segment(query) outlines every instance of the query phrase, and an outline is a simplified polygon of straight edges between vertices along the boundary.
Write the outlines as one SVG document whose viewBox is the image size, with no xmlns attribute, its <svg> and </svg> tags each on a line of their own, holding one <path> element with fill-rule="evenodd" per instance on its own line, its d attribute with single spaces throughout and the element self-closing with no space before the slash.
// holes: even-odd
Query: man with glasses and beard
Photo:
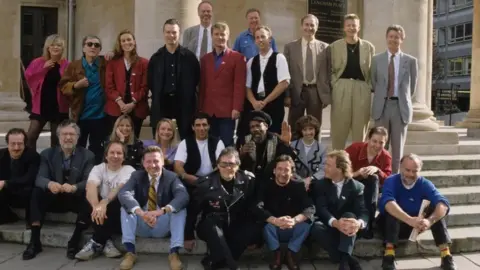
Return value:
<svg viewBox="0 0 480 270">
<path fill-rule="evenodd" d="M 204 269 L 216 269 L 221 268 L 238 269 L 237 261 L 250 243 L 259 232 L 260 228 L 255 221 L 256 219 L 253 214 L 255 209 L 255 178 L 251 172 L 239 170 L 240 161 L 239 154 L 233 147 L 226 147 L 220 154 L 217 160 L 218 169 L 210 174 L 199 179 L 192 200 L 195 206 L 194 211 L 195 220 L 199 212 L 202 216 L 196 228 L 197 236 L 206 242 L 209 252 L 202 262 Z"/>
<path fill-rule="evenodd" d="M 68 243 L 67 252 L 68 259 L 74 259 L 75 255 L 79 250 L 79 245 L 82 238 L 82 232 L 88 228 L 91 221 L 91 213 L 89 204 L 86 198 L 86 185 L 89 174 L 94 165 L 94 154 L 90 151 L 82 147 L 77 145 L 80 133 L 80 129 L 74 121 L 70 120 L 65 120 L 58 126 L 57 130 L 60 146 L 48 148 L 41 152 L 41 161 L 35 183 L 36 187 L 33 190 L 30 204 L 31 212 L 30 216 L 31 226 L 31 235 L 29 244 L 23 254 L 23 260 L 29 260 L 35 258 L 37 254 L 42 251 L 42 245 L 40 241 L 40 231 L 46 212 L 72 212 L 77 213 L 77 219 L 74 231 Z"/>
<path fill-rule="evenodd" d="M 382 265 L 382 270 L 395 270 L 395 247 L 399 239 L 408 239 L 413 229 L 416 229 L 420 234 L 431 228 L 431 230 L 435 243 L 440 249 L 441 259 L 441 269 L 446 270 L 453 270 L 457 269 L 450 251 L 449 247 L 451 240 L 447 230 L 447 226 L 445 218 L 448 214 L 450 207 L 448 200 L 438 191 L 431 181 L 419 175 L 422 167 L 423 163 L 419 156 L 413 154 L 409 154 L 402 157 L 400 161 L 400 174 L 396 174 L 386 179 L 379 204 L 379 209 L 380 215 L 378 219 L 378 224 L 384 235 L 385 250 Z M 423 213 L 419 215 L 423 200 L 428 200 L 430 203 Z"/>
</svg>

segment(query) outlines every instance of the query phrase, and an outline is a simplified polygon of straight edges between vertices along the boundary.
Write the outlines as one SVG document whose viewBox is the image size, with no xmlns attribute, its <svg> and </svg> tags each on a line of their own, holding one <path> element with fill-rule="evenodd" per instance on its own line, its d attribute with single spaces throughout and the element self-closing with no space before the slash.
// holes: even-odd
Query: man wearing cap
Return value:
<svg viewBox="0 0 480 270">
<path fill-rule="evenodd" d="M 249 129 L 251 133 L 244 138 L 245 144 L 241 145 L 239 142 L 236 147 L 239 148 L 241 163 L 241 169 L 254 172 L 256 179 L 260 179 L 256 183 L 262 182 L 272 176 L 273 168 L 272 166 L 276 158 L 283 154 L 292 157 L 295 161 L 296 155 L 294 151 L 290 146 L 291 135 L 291 127 L 285 122 L 282 123 L 281 131 L 280 135 L 267 131 L 272 123 L 271 116 L 262 111 L 252 111 L 250 114 Z"/>
</svg>

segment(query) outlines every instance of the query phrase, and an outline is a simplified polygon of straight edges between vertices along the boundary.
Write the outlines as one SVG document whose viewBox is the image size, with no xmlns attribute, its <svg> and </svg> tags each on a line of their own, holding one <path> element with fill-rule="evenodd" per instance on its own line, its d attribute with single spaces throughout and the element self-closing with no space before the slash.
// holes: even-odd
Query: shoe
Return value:
<svg viewBox="0 0 480 270">
<path fill-rule="evenodd" d="M 179 257 L 179 254 L 177 253 L 170 253 L 168 256 L 169 263 L 170 267 L 171 270 L 181 270 L 183 269 L 183 265 Z"/>
<path fill-rule="evenodd" d="M 360 264 L 356 258 L 352 256 L 350 256 L 350 258 L 348 260 L 348 264 L 350 268 L 350 270 L 362 270 L 362 268 Z"/>
<path fill-rule="evenodd" d="M 456 264 L 454 263 L 453 259 L 454 258 L 450 255 L 443 257 L 441 261 L 441 269 L 446 270 L 457 270 Z"/>
<path fill-rule="evenodd" d="M 137 260 L 137 255 L 133 253 L 129 252 L 127 252 L 124 257 L 120 265 L 120 270 L 131 270 L 136 262 Z"/>
<path fill-rule="evenodd" d="M 269 268 L 272 270 L 280 270 L 282 266 L 283 260 L 283 255 L 281 250 L 279 249 L 273 252 L 273 259 L 271 263 L 269 264 Z"/>
<path fill-rule="evenodd" d="M 387 256 L 383 256 L 382 265 L 382 270 L 396 270 L 395 261 L 395 256 L 389 255 Z"/>
<path fill-rule="evenodd" d="M 90 239 L 84 246 L 75 256 L 76 259 L 83 261 L 87 261 L 99 256 L 102 252 L 103 248 L 103 246 L 97 243 L 92 239 Z"/>
<path fill-rule="evenodd" d="M 36 255 L 43 251 L 41 243 L 36 243 L 30 242 L 27 247 L 22 256 L 23 260 L 30 260 L 36 257 Z"/>
<path fill-rule="evenodd" d="M 295 253 L 292 251 L 288 250 L 286 253 L 286 264 L 288 269 L 291 270 L 298 270 L 300 269 L 296 259 L 296 253 Z"/>
<path fill-rule="evenodd" d="M 112 240 L 108 239 L 103 249 L 103 254 L 108 258 L 117 258 L 121 256 L 122 254 L 115 246 Z"/>
<path fill-rule="evenodd" d="M 76 241 L 69 241 L 67 247 L 66 257 L 69 259 L 74 260 L 76 255 L 79 251 L 78 242 Z"/>
</svg>

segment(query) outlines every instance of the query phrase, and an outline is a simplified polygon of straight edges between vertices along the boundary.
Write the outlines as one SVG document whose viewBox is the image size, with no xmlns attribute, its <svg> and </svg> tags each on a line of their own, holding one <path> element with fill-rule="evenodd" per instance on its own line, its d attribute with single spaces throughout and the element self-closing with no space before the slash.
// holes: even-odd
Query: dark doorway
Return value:
<svg viewBox="0 0 480 270">
<path fill-rule="evenodd" d="M 47 37 L 52 34 L 56 34 L 58 31 L 58 9 L 56 8 L 35 7 L 23 6 L 21 9 L 21 59 L 25 67 L 35 58 L 42 55 L 44 42 Z"/>
</svg>

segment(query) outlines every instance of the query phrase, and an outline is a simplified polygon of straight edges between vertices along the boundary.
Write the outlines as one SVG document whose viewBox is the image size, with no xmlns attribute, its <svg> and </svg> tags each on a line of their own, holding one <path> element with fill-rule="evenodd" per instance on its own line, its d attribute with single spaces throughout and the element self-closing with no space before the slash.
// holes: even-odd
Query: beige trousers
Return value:
<svg viewBox="0 0 480 270">
<path fill-rule="evenodd" d="M 332 145 L 333 149 L 341 150 L 345 148 L 345 143 L 351 130 L 352 142 L 359 142 L 364 141 L 366 136 L 370 118 L 371 104 L 371 87 L 364 81 L 345 79 L 340 79 L 332 85 L 331 126 L 331 131 Z"/>
</svg>

